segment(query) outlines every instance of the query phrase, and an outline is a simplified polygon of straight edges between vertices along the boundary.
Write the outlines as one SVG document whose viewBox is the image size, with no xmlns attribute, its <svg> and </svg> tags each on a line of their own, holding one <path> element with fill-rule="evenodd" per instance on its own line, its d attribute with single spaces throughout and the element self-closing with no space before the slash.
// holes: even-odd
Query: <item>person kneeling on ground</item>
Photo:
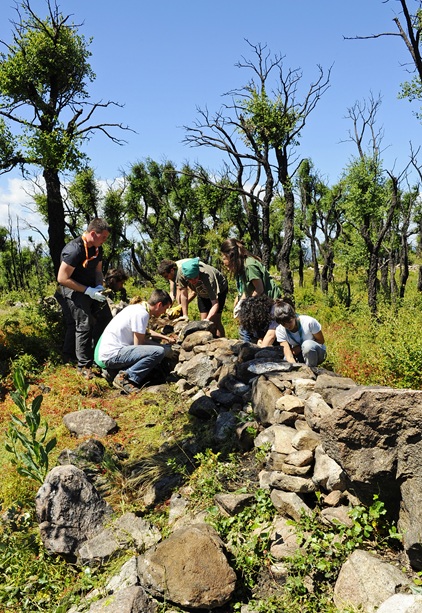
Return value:
<svg viewBox="0 0 422 613">
<path fill-rule="evenodd" d="M 164 313 L 172 301 L 168 293 L 162 290 L 154 289 L 148 301 L 129 305 L 119 312 L 107 326 L 97 345 L 95 354 L 97 363 L 103 368 L 119 371 L 113 381 L 113 386 L 128 394 L 138 392 L 141 384 L 154 367 L 161 362 L 169 350 L 169 346 L 162 345 L 147 338 L 147 329 L 150 316 L 158 317 Z M 174 339 L 151 330 L 149 334 L 152 339 L 163 340 L 170 344 L 174 343 Z"/>
<path fill-rule="evenodd" d="M 273 313 L 275 321 L 279 324 L 276 329 L 276 337 L 283 349 L 284 353 L 284 359 L 291 363 L 301 362 L 311 367 L 315 367 L 322 363 L 326 357 L 326 348 L 324 342 L 324 336 L 320 324 L 315 318 L 305 315 L 300 315 L 296 313 L 294 307 L 287 302 L 276 300 Z"/>
</svg>

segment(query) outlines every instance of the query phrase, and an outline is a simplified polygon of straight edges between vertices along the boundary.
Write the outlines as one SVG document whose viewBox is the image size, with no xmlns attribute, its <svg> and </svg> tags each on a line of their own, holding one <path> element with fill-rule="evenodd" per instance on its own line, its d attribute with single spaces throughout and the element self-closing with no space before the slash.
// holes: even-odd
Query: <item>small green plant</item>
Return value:
<svg viewBox="0 0 422 613">
<path fill-rule="evenodd" d="M 190 477 L 189 484 L 193 490 L 190 498 L 200 504 L 202 508 L 205 508 L 213 503 L 214 496 L 225 489 L 225 484 L 229 481 L 234 481 L 238 475 L 239 458 L 234 454 L 229 454 L 228 461 L 224 461 L 220 460 L 220 452 L 214 453 L 211 449 L 207 449 L 205 452 L 196 454 L 194 459 L 199 464 Z"/>
<path fill-rule="evenodd" d="M 210 512 L 209 521 L 223 539 L 228 550 L 234 558 L 233 566 L 242 576 L 243 582 L 249 589 L 255 585 L 257 575 L 262 565 L 269 565 L 271 561 L 271 556 L 269 552 L 269 540 L 273 517 L 276 512 L 271 500 L 269 491 L 258 489 L 255 493 L 255 500 L 236 515 L 228 517 L 221 515 L 215 506 Z"/>
<path fill-rule="evenodd" d="M 299 521 L 290 523 L 295 526 L 298 538 L 298 549 L 295 555 L 287 559 L 289 574 L 286 584 L 286 588 L 294 602 L 300 602 L 307 607 L 313 602 L 327 597 L 344 561 L 356 548 L 369 547 L 373 549 L 383 549 L 396 540 L 401 540 L 401 535 L 397 533 L 396 526 L 388 524 L 385 518 L 386 510 L 383 502 L 375 495 L 373 499 L 373 504 L 369 507 L 361 505 L 354 507 L 349 511 L 349 515 L 352 520 L 352 525 L 347 526 L 339 522 L 328 525 L 322 522 L 318 509 L 310 515 L 303 513 Z M 304 607 L 303 611 L 313 610 Z M 308 589 L 312 584 L 312 591 Z"/>
<path fill-rule="evenodd" d="M 21 412 L 23 419 L 12 414 L 7 435 L 9 442 L 5 446 L 6 450 L 13 456 L 12 461 L 20 475 L 32 478 L 42 484 L 49 468 L 49 454 L 56 445 L 56 438 L 52 437 L 47 443 L 46 440 L 49 428 L 47 422 L 41 423 L 40 407 L 44 396 L 38 395 L 32 401 L 28 403 L 29 386 L 26 381 L 21 368 L 17 368 L 12 376 L 16 390 L 11 393 L 12 399 Z"/>
</svg>

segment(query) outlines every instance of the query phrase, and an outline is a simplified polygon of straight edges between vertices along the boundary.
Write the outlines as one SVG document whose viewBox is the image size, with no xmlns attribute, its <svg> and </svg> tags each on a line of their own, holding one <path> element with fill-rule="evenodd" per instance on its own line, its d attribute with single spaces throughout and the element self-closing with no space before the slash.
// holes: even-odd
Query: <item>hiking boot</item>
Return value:
<svg viewBox="0 0 422 613">
<path fill-rule="evenodd" d="M 140 388 L 134 384 L 127 378 L 127 373 L 120 371 L 116 376 L 113 381 L 113 386 L 120 390 L 123 393 L 128 394 L 134 394 L 140 392 Z"/>
<path fill-rule="evenodd" d="M 82 367 L 78 366 L 77 369 L 78 374 L 82 375 L 85 379 L 90 380 L 94 378 L 94 376 L 95 376 L 90 367 Z"/>
</svg>

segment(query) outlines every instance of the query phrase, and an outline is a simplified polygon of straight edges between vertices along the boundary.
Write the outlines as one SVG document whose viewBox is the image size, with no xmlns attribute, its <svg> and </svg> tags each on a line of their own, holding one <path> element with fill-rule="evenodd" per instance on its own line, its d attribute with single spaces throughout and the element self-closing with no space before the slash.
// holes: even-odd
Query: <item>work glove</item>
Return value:
<svg viewBox="0 0 422 613">
<path fill-rule="evenodd" d="M 107 300 L 106 296 L 105 296 L 101 293 L 104 289 L 103 285 L 99 285 L 95 287 L 87 287 L 84 293 L 90 297 L 92 299 L 96 300 L 100 302 L 103 302 Z"/>
<path fill-rule="evenodd" d="M 176 318 L 182 315 L 182 306 L 180 305 L 176 305 L 176 306 L 168 308 L 166 312 L 166 315 L 171 318 Z"/>
</svg>

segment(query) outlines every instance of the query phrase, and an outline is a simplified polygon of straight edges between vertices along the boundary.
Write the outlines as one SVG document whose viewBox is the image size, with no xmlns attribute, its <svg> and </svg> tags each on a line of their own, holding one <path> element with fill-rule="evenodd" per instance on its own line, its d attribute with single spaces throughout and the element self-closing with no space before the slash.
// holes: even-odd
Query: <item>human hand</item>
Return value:
<svg viewBox="0 0 422 613">
<path fill-rule="evenodd" d="M 106 296 L 105 296 L 101 293 L 104 289 L 102 285 L 99 285 L 95 287 L 87 287 L 84 293 L 90 297 L 90 298 L 100 302 L 103 302 L 107 300 Z"/>
</svg>

